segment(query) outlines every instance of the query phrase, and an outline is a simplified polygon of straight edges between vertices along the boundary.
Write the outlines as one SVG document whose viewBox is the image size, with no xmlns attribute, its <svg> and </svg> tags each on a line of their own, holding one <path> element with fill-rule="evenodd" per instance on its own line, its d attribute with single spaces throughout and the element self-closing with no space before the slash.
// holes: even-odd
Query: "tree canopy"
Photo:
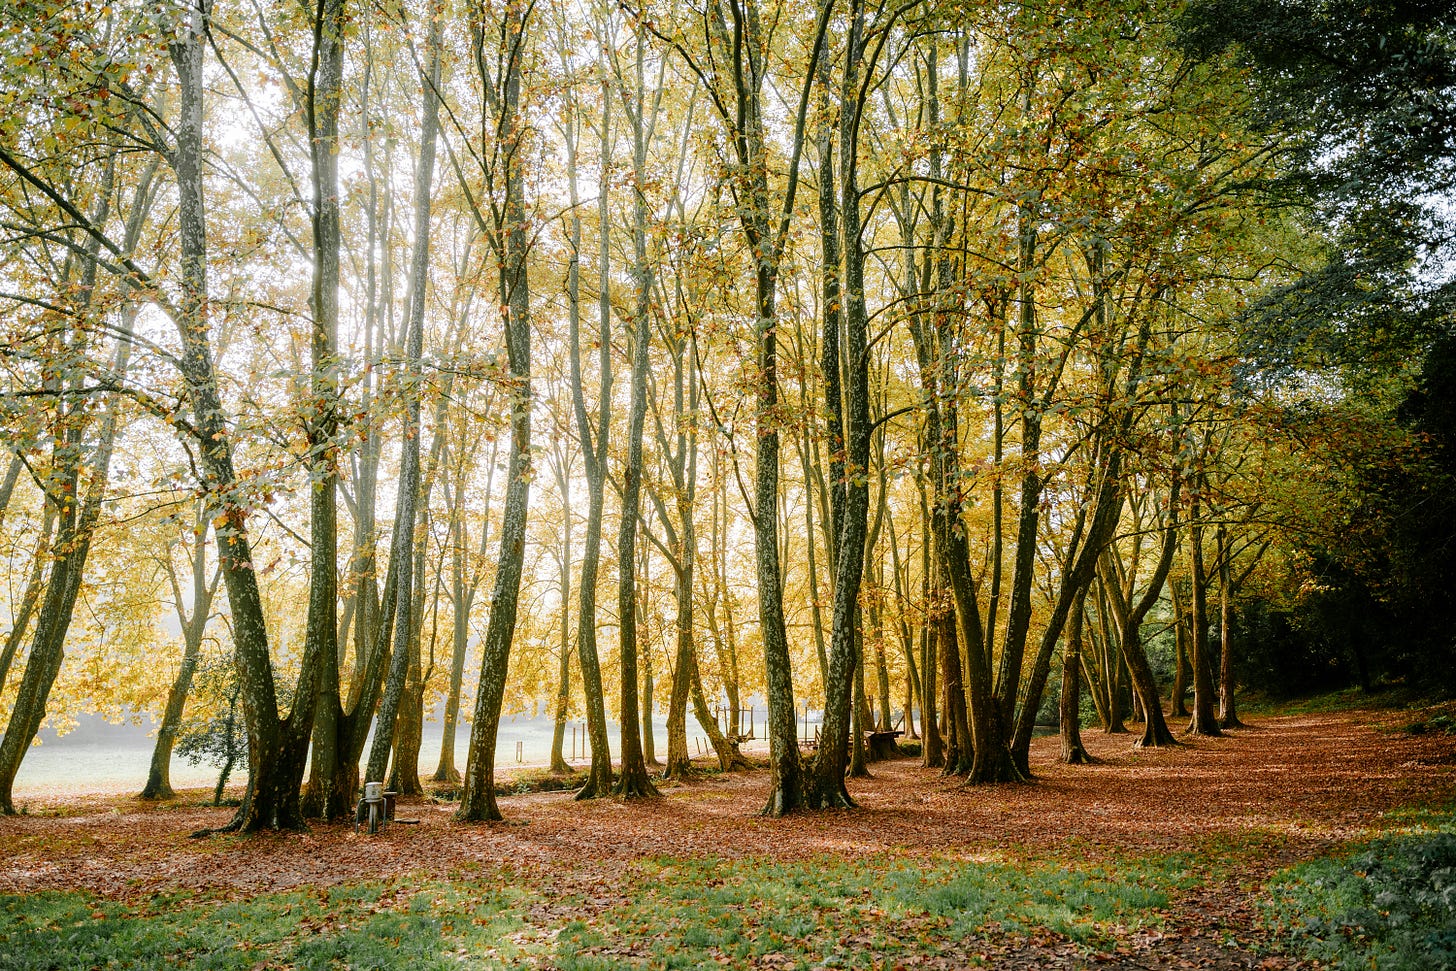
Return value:
<svg viewBox="0 0 1456 971">
<path fill-rule="evenodd" d="M 152 712 L 160 721 L 158 758 L 145 788 L 163 793 L 167 758 L 187 704 L 213 711 L 228 692 L 191 690 L 194 669 L 221 646 L 232 657 L 247 732 L 249 790 L 234 825 L 266 829 L 350 814 L 365 766 L 419 786 L 420 722 L 438 709 L 448 728 L 435 777 L 463 780 L 462 819 L 495 819 L 495 736 L 504 713 L 544 709 L 588 722 L 594 761 L 583 796 L 651 797 L 656 708 L 668 713 L 667 773 L 687 773 L 689 704 L 724 770 L 742 765 L 741 730 L 712 712 L 766 705 L 772 770 L 766 812 L 853 805 L 853 779 L 878 731 L 922 736 L 925 764 L 979 783 L 1024 779 L 1038 720 L 1057 720 L 1058 702 L 1086 698 L 1087 715 L 1118 731 L 1131 713 L 1157 746 L 1239 723 L 1234 690 L 1299 689 L 1310 662 L 1324 678 L 1435 683 L 1452 650 L 1452 199 L 1456 179 L 1456 17 L 1447 4 L 1200 0 L 8 5 L 0 39 L 0 811 L 43 721 L 83 711 Z M 1083 703 L 1061 704 L 1070 760 Z M 822 713 L 818 744 L 803 745 L 805 708 Z M 469 760 L 455 766 L 454 734 L 470 732 Z"/>
</svg>

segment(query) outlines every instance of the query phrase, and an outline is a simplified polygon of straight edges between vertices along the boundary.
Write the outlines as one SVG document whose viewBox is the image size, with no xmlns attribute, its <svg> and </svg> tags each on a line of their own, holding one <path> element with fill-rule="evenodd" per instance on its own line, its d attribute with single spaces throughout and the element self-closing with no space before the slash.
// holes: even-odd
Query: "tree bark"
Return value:
<svg viewBox="0 0 1456 971">
<path fill-rule="evenodd" d="M 419 153 L 414 186 L 415 221 L 402 387 L 406 407 L 401 438 L 401 462 L 394 529 L 391 541 L 391 572 L 398 572 L 390 664 L 376 720 L 374 736 L 365 771 L 365 781 L 384 781 L 409 675 L 412 650 L 418 650 L 416 575 L 416 528 L 422 516 L 421 461 L 423 374 L 423 334 L 430 253 L 431 206 L 439 113 L 438 91 L 443 47 L 441 16 L 432 16 L 427 41 L 427 64 L 423 81 L 423 102 Z M 410 789 L 418 789 L 418 747 L 410 764 L 397 760 L 397 774 L 402 782 L 408 777 Z"/>
<path fill-rule="evenodd" d="M 640 27 L 637 39 L 637 99 L 624 99 L 633 130 L 634 213 L 632 273 L 636 288 L 636 302 L 631 321 L 632 362 L 626 463 L 622 471 L 621 516 L 618 539 L 618 614 L 620 681 L 619 723 L 621 748 L 620 775 L 612 790 L 615 795 L 632 798 L 658 795 L 647 771 L 639 721 L 636 568 L 636 536 L 641 503 L 642 451 L 646 408 L 653 270 L 647 256 L 646 232 L 647 212 L 644 183 L 646 158 L 646 99 L 642 87 L 645 42 Z"/>
<path fill-rule="evenodd" d="M 310 392 L 312 399 L 307 425 L 309 478 L 310 564 L 305 650 L 318 658 L 319 674 L 312 703 L 316 720 L 314 729 L 321 740 L 336 740 L 342 714 L 339 677 L 338 599 L 336 566 L 337 546 L 338 441 L 340 376 L 337 346 L 339 307 L 341 225 L 339 194 L 339 120 L 344 58 L 345 0 L 325 0 L 318 5 L 314 30 L 314 62 L 309 76 L 306 103 L 312 178 L 313 273 L 310 306 L 312 310 Z M 337 743 L 316 746 L 314 779 L 321 788 L 310 793 L 308 809 L 318 808 L 333 819 L 343 815 L 354 794 L 334 792 L 339 754 Z"/>
<path fill-rule="evenodd" d="M 1232 576 L 1232 551 L 1225 525 L 1220 524 L 1217 531 L 1218 558 L 1220 585 L 1220 629 L 1221 639 L 1219 692 L 1219 728 L 1225 730 L 1244 726 L 1238 716 L 1235 695 L 1231 600 Z"/>
<path fill-rule="evenodd" d="M 1191 626 L 1192 630 L 1192 664 L 1194 683 L 1193 710 L 1187 733 L 1192 735 L 1213 736 L 1221 735 L 1215 708 L 1215 690 L 1211 675 L 1207 609 L 1207 586 L 1202 543 L 1202 524 L 1200 520 L 1199 504 L 1194 500 L 1189 527 L 1190 539 L 1190 569 L 1192 592 Z"/>
<path fill-rule="evenodd" d="M 603 97 L 601 130 L 602 164 L 598 200 L 599 232 L 598 270 L 599 278 L 599 388 L 595 432 L 586 410 L 581 359 L 579 281 L 581 230 L 577 181 L 575 128 L 568 127 L 568 185 L 572 202 L 571 233 L 571 261 L 568 267 L 568 307 L 571 381 L 574 412 L 583 451 L 588 491 L 588 511 L 580 578 L 577 647 L 591 750 L 591 763 L 586 780 L 575 798 L 586 799 L 609 795 L 612 787 L 613 773 L 596 636 L 596 590 L 599 565 L 611 405 L 611 331 L 609 221 L 608 207 L 610 172 L 611 99 Z"/>
<path fill-rule="evenodd" d="M 1086 750 L 1081 737 L 1080 726 L 1081 705 L 1080 690 L 1081 686 L 1080 667 L 1083 642 L 1084 610 L 1087 593 L 1090 588 L 1084 586 L 1076 596 L 1068 622 L 1061 677 L 1059 708 L 1060 760 L 1067 764 L 1088 764 L 1096 761 Z"/>
<path fill-rule="evenodd" d="M 498 94 L 500 143 L 497 155 L 504 167 L 503 224 L 495 224 L 493 239 L 501 266 L 499 296 L 504 313 L 509 387 L 511 394 L 511 443 L 508 481 L 491 612 L 482 646 L 483 658 L 459 819 L 469 821 L 501 819 L 494 787 L 494 755 L 511 645 L 515 631 L 519 589 L 523 565 L 531 466 L 531 312 L 528 272 L 528 228 L 524 196 L 523 151 L 524 120 L 520 109 L 522 48 L 526 40 L 528 7 L 516 0 L 507 5 L 501 31 L 505 67 Z M 477 25 L 476 54 L 483 84 L 490 75 L 484 61 L 484 24 Z"/>
<path fill-rule="evenodd" d="M 169 781 L 171 756 L 194 675 L 200 658 L 203 639 L 210 616 L 218 575 L 209 582 L 206 571 L 206 509 L 199 504 L 192 532 L 193 543 L 190 557 L 191 609 L 186 606 L 169 554 L 166 568 L 173 590 L 174 606 L 183 637 L 184 654 L 170 689 L 151 758 L 147 779 L 139 797 L 143 799 L 168 799 L 176 796 Z"/>
<path fill-rule="evenodd" d="M 571 688 L 570 677 L 570 646 L 572 543 L 573 525 L 570 492 L 570 455 L 563 455 L 560 441 L 553 441 L 552 464 L 562 501 L 561 555 L 559 560 L 561 616 L 559 634 L 559 656 L 556 697 L 553 715 L 553 733 L 550 757 L 550 771 L 559 774 L 569 773 L 571 768 L 564 758 L 564 741 L 569 712 Z"/>
</svg>

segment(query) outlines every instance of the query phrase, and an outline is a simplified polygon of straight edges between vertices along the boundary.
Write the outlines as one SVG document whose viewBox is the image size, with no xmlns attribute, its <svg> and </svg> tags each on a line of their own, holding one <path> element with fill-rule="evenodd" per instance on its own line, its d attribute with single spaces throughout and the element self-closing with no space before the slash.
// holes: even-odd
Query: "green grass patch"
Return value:
<svg viewBox="0 0 1456 971">
<path fill-rule="evenodd" d="M 1449 811 L 1411 810 L 1409 828 L 1358 845 L 1343 854 L 1294 867 L 1271 881 L 1266 917 L 1273 928 L 1301 953 L 1337 968 L 1378 968 L 1384 971 L 1411 971 L 1456 967 L 1456 822 Z"/>
<path fill-rule="evenodd" d="M 375 883 L 256 896 L 241 901 L 166 895 L 127 905 L 77 892 L 0 897 L 0 963 L 9 971 L 47 971 L 80 968 L 157 969 L 185 968 L 218 971 L 263 967 L 309 969 L 440 969 L 461 967 L 460 954 L 471 954 L 471 967 L 508 967 L 521 952 L 512 936 L 524 926 L 517 913 L 523 893 L 464 882 L 431 882 L 414 885 Z"/>
<path fill-rule="evenodd" d="M 863 859 L 829 855 L 809 862 L 701 858 L 644 860 L 585 883 L 580 874 L 558 886 L 526 885 L 527 877 L 506 872 L 439 880 L 365 882 L 246 897 L 186 894 L 157 895 L 124 904 L 79 892 L 0 897 L 0 965 L 10 971 L 83 968 L 168 969 L 394 969 L 493 968 L 545 962 L 564 970 L 743 966 L 772 955 L 780 967 L 877 967 L 904 962 L 909 956 L 969 947 L 978 936 L 1028 936 L 1048 931 L 1091 947 L 1139 926 L 1158 922 L 1169 893 L 1196 880 L 1183 855 L 1094 864 L 1074 860 L 1001 858 L 991 861 L 927 860 L 880 853 Z"/>
<path fill-rule="evenodd" d="M 913 955 L 942 952 L 982 933 L 1029 935 L 1042 929 L 1093 946 L 1128 928 L 1156 923 L 1172 889 L 1188 885 L 1194 878 L 1181 857 L 1114 866 L 1070 866 L 1062 863 L 928 862 L 879 855 L 864 859 L 825 858 L 805 864 L 756 860 L 661 860 L 640 864 L 629 881 L 628 900 L 608 908 L 593 921 L 577 921 L 563 928 L 555 961 L 565 971 L 612 967 L 691 968 L 723 963 L 741 967 L 772 954 L 785 967 L 890 967 Z"/>
</svg>

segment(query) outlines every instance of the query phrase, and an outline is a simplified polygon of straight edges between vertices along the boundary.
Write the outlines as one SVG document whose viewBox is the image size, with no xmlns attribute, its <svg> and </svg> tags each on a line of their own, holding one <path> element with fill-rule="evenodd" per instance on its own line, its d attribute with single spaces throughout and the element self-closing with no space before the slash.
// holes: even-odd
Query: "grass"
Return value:
<svg viewBox="0 0 1456 971">
<path fill-rule="evenodd" d="M 704 857 L 644 859 L 619 871 L 476 871 L 450 879 L 369 881 L 254 895 L 169 893 L 118 901 L 79 891 L 0 897 L 0 967 L 8 971 L 83 968 L 154 969 L 384 969 L 505 968 L 545 964 L 568 971 L 620 968 L 691 968 L 769 964 L 787 968 L 880 967 L 911 963 L 915 955 L 938 954 L 972 966 L 986 949 L 1010 953 L 1033 944 L 1077 951 L 1110 950 L 1136 929 L 1159 926 L 1180 892 L 1227 876 L 1260 852 L 1260 840 L 1208 839 L 1179 853 L 1103 858 L 1071 848 L 1051 855 L 1008 844 L 991 857 L 965 860 L 890 852 L 853 857 L 828 854 L 805 862 Z M 1262 920 L 1266 937 L 1329 967 L 1406 970 L 1456 966 L 1456 822 L 1449 809 L 1409 809 L 1385 817 L 1397 829 L 1282 873 L 1271 882 Z"/>
<path fill-rule="evenodd" d="M 1303 864 L 1281 873 L 1271 884 L 1265 920 L 1299 953 L 1335 968 L 1378 968 L 1384 971 L 1412 971 L 1456 967 L 1456 819 L 1449 808 L 1444 811 L 1410 811 L 1401 830 L 1353 846 L 1344 853 Z"/>
<path fill-rule="evenodd" d="M 782 967 L 877 967 L 916 954 L 964 946 L 977 935 L 1023 936 L 1046 931 L 1091 946 L 1126 928 L 1157 922 L 1171 892 L 1190 880 L 1183 856 L 1081 867 L 1058 862 L 927 862 L 882 854 L 865 860 L 830 857 L 805 863 L 707 858 L 646 860 L 584 892 L 576 880 L 559 889 L 529 885 L 523 875 L 395 882 L 367 882 L 242 898 L 164 895 L 123 903 L 76 891 L 0 897 L 0 966 L 17 971 L 86 967 L 151 969 L 348 968 L 438 969 L 511 967 L 547 961 L 564 971 L 627 967 L 675 968 L 746 964 L 773 954 Z"/>
<path fill-rule="evenodd" d="M 1274 716 L 1340 713 L 1354 711 L 1408 711 L 1418 718 L 1416 733 L 1424 729 L 1426 720 L 1433 721 L 1432 730 L 1451 732 L 1456 711 L 1456 702 L 1433 700 L 1428 693 L 1422 693 L 1402 684 L 1379 685 L 1368 692 L 1356 687 L 1344 688 L 1301 698 L 1286 698 L 1255 694 L 1249 696 L 1240 703 L 1241 714 L 1256 716 Z"/>
<path fill-rule="evenodd" d="M 17 971 L 82 968 L 193 968 L 217 971 L 257 968 L 441 969 L 460 966 L 455 950 L 464 949 L 478 954 L 477 967 L 505 967 L 517 954 L 510 935 L 522 926 L 516 912 L 522 893 L 463 882 L 433 882 L 410 888 L 378 883 L 348 885 L 327 890 L 266 894 L 240 900 L 164 896 L 128 905 L 82 893 L 54 893 L 0 898 L 0 966 Z"/>
</svg>

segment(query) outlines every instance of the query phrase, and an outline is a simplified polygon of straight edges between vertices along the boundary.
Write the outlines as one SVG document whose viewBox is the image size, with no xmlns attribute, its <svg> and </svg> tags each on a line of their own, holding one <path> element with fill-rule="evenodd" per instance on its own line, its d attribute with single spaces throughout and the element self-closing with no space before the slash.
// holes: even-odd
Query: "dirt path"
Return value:
<svg viewBox="0 0 1456 971">
<path fill-rule="evenodd" d="M 1401 806 L 1456 800 L 1456 739 L 1443 735 L 1411 737 L 1392 729 L 1394 715 L 1356 712 L 1269 718 L 1219 739 L 1201 739 L 1167 750 L 1134 752 L 1130 736 L 1084 735 L 1099 764 L 1071 768 L 1056 761 L 1057 739 L 1039 739 L 1033 747 L 1034 784 L 969 788 L 905 760 L 871 766 L 875 777 L 850 783 L 861 809 L 767 820 L 755 814 L 766 798 L 764 773 L 715 776 L 665 790 L 667 798 L 626 804 L 605 800 L 579 804 L 563 793 L 504 798 L 505 824 L 453 824 L 449 806 L 406 804 L 399 814 L 419 818 L 419 825 L 392 827 L 379 837 L 356 837 L 348 826 L 319 826 L 304 834 L 194 840 L 186 834 L 225 822 L 229 810 L 147 807 L 124 797 L 73 802 L 59 817 L 39 813 L 0 820 L 0 893 L 79 888 L 117 897 L 211 887 L 244 893 L 410 873 L 449 876 L 475 866 L 507 866 L 566 879 L 650 856 L 765 856 L 786 859 L 887 854 L 938 859 L 1013 860 L 1021 855 L 1082 860 L 1177 852 L 1225 840 L 1254 862 L 1233 881 L 1188 892 L 1175 899 L 1162 933 L 1128 937 L 1099 967 L 1256 967 L 1259 959 L 1236 940 L 1250 931 L 1252 897 L 1274 871 L 1391 824 L 1381 814 Z M 1086 962 L 1053 942 L 1042 952 L 1022 941 L 1018 955 L 993 964 L 1073 967 Z"/>
</svg>

